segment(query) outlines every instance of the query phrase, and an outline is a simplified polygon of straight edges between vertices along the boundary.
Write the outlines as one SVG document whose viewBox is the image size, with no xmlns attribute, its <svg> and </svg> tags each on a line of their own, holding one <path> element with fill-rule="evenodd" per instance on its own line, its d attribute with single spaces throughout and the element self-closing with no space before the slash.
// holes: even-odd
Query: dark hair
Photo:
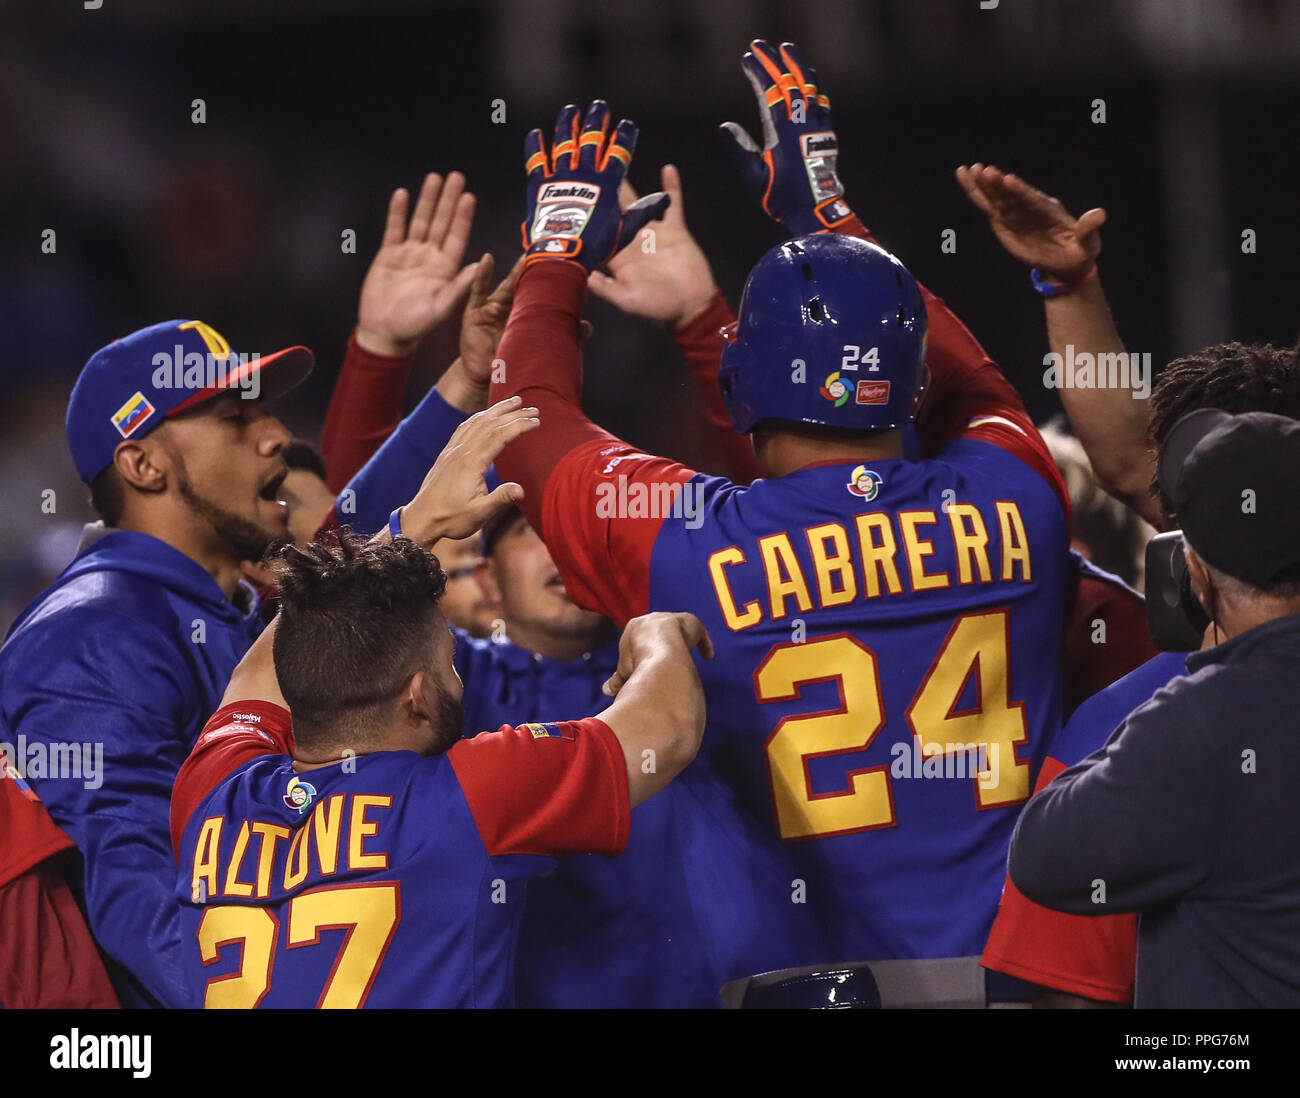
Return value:
<svg viewBox="0 0 1300 1098">
<path fill-rule="evenodd" d="M 125 505 L 125 494 L 122 483 L 112 463 L 94 477 L 90 484 L 90 502 L 94 511 L 107 526 L 114 527 L 120 522 Z"/>
<path fill-rule="evenodd" d="M 437 610 L 447 579 L 436 557 L 405 537 L 388 544 L 370 545 L 346 527 L 339 531 L 336 547 L 313 542 L 304 550 L 288 546 L 274 566 L 279 580 L 280 614 L 272 652 L 280 686 L 293 715 L 295 739 L 306 746 L 334 745 L 361 747 L 371 741 L 386 708 L 416 672 L 431 671 L 435 630 L 443 625 Z"/>
<path fill-rule="evenodd" d="M 1153 388 L 1148 440 L 1158 450 L 1178 420 L 1192 411 L 1208 408 L 1235 414 L 1262 410 L 1300 420 L 1300 364 L 1296 348 L 1283 349 L 1270 345 L 1233 342 L 1210 346 L 1201 351 L 1177 358 L 1166 366 Z M 1160 487 L 1157 473 L 1152 475 L 1151 490 L 1168 516 L 1173 509 Z"/>
<path fill-rule="evenodd" d="M 318 449 L 310 442 L 301 438 L 295 438 L 282 450 L 282 456 L 289 470 L 307 472 L 315 475 L 323 481 L 327 480 L 326 462 Z"/>
</svg>

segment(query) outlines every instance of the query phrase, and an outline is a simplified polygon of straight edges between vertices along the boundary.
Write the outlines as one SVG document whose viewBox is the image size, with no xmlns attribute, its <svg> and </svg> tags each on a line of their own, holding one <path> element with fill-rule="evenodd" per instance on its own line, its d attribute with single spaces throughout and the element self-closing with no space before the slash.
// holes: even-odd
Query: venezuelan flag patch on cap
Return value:
<svg viewBox="0 0 1300 1098">
<path fill-rule="evenodd" d="M 142 392 L 138 391 L 110 417 L 113 425 L 123 438 L 127 438 L 154 414 L 155 409 Z"/>
</svg>

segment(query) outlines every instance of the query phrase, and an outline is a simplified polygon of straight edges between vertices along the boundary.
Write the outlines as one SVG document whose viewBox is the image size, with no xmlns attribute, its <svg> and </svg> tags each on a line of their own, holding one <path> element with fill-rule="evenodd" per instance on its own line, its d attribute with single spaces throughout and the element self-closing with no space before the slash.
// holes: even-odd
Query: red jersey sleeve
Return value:
<svg viewBox="0 0 1300 1098">
<path fill-rule="evenodd" d="M 4 752 L 0 750 L 0 886 L 8 884 L 34 866 L 61 851 L 73 846 L 73 842 L 54 822 L 35 794 L 10 764 Z"/>
<path fill-rule="evenodd" d="M 674 335 L 704 401 L 705 410 L 722 453 L 725 475 L 735 483 L 745 485 L 762 476 L 750 437 L 734 432 L 719 386 L 718 377 L 723 346 L 722 330 L 736 319 L 719 290 L 705 311 Z"/>
<path fill-rule="evenodd" d="M 1136 965 L 1137 915 L 1084 916 L 1070 915 L 1043 907 L 1025 898 L 1008 876 L 993 927 L 981 960 L 984 967 L 1085 998 L 1125 1004 L 1132 1001 Z M 1038 792 L 1067 767 L 1052 757 L 1046 758 L 1034 791 Z"/>
<path fill-rule="evenodd" d="M 171 828 L 174 856 L 178 850 L 187 824 L 196 809 L 220 782 L 235 770 L 259 757 L 270 754 L 292 755 L 293 747 L 291 715 L 284 707 L 262 700 L 242 700 L 224 706 L 211 717 L 200 734 L 190 755 L 181 768 L 173 787 L 171 803 Z"/>
<path fill-rule="evenodd" d="M 331 492 L 337 495 L 393 432 L 401 421 L 404 393 L 414 358 L 410 356 L 392 358 L 371 353 L 357 345 L 355 330 L 349 339 L 344 360 L 332 394 L 321 435 L 321 452 L 326 462 L 327 484 Z"/>
<path fill-rule="evenodd" d="M 84 917 L 57 861 L 47 860 L 0 886 L 0 924 L 6 931 L 0 938 L 0 1005 L 7 1009 L 114 1009 L 120 1005 Z"/>
<path fill-rule="evenodd" d="M 618 440 L 595 439 L 577 448 L 561 461 L 547 481 L 542 511 L 542 534 L 573 601 L 611 617 L 621 628 L 632 618 L 648 611 L 650 598 L 650 567 L 654 546 L 665 518 L 674 514 L 683 485 L 697 475 L 693 470 L 668 459 L 645 454 Z"/>
<path fill-rule="evenodd" d="M 489 855 L 526 854 L 555 857 L 583 851 L 618 856 L 627 844 L 631 811 L 625 759 L 622 748 L 612 731 L 599 719 L 508 727 L 458 741 L 447 754 Z"/>
</svg>

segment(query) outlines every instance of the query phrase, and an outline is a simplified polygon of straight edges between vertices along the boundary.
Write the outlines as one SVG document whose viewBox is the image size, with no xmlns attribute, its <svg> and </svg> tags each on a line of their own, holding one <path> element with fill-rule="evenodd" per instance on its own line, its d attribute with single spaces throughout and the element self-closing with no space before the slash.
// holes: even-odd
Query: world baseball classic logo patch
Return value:
<svg viewBox="0 0 1300 1098">
<path fill-rule="evenodd" d="M 300 814 L 305 812 L 317 795 L 316 787 L 294 776 L 288 783 L 283 799 L 285 806 L 297 810 Z"/>
<path fill-rule="evenodd" d="M 140 391 L 138 391 L 110 417 L 112 424 L 123 438 L 128 438 L 155 413 L 155 408 Z"/>
<path fill-rule="evenodd" d="M 874 471 L 860 464 L 852 472 L 850 480 L 846 486 L 850 493 L 867 501 L 875 500 L 883 483 L 883 478 Z"/>
</svg>

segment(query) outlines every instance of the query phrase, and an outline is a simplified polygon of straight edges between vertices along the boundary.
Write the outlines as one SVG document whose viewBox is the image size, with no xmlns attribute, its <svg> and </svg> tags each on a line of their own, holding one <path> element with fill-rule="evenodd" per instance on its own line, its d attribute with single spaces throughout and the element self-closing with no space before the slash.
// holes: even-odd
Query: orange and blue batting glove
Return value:
<svg viewBox="0 0 1300 1098">
<path fill-rule="evenodd" d="M 766 212 L 795 236 L 831 230 L 854 216 L 843 199 L 843 189 L 836 171 L 838 143 L 832 124 L 829 99 L 817 74 L 792 43 L 783 43 L 778 51 L 762 39 L 753 40 L 741 63 L 758 99 L 764 143 L 761 149 L 740 125 L 731 121 L 720 126 L 746 187 Z"/>
<path fill-rule="evenodd" d="M 624 211 L 619 209 L 618 190 L 630 162 L 638 134 L 636 125 L 625 119 L 610 134 L 610 112 L 606 102 L 598 100 L 591 103 L 580 126 L 578 106 L 568 104 L 559 112 L 552 149 L 548 155 L 540 129 L 529 132 L 525 144 L 527 184 L 526 216 L 522 226 L 525 265 L 544 260 L 572 261 L 591 273 L 633 240 L 646 222 L 661 217 L 670 200 L 662 191 L 645 196 Z"/>
</svg>

